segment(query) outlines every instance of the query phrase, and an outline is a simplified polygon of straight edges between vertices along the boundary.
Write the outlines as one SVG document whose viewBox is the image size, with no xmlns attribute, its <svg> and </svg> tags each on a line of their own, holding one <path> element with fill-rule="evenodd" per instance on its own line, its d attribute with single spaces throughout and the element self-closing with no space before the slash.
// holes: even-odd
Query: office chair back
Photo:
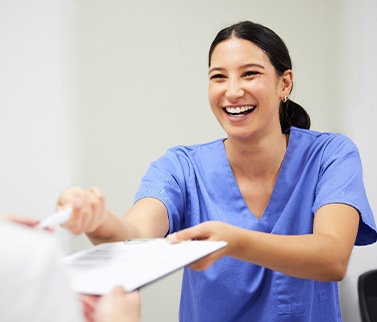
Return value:
<svg viewBox="0 0 377 322">
<path fill-rule="evenodd" d="M 368 271 L 359 276 L 358 281 L 358 285 L 359 305 L 362 322 L 377 322 L 377 269 L 375 270 Z"/>
</svg>

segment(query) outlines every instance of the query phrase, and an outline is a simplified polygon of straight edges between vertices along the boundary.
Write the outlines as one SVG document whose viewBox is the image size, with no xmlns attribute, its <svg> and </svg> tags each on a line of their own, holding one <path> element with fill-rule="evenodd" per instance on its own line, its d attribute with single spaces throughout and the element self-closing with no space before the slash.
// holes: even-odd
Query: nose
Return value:
<svg viewBox="0 0 377 322">
<path fill-rule="evenodd" d="M 227 86 L 226 93 L 226 97 L 231 101 L 241 97 L 244 95 L 244 91 L 239 81 L 235 79 L 229 79 Z"/>
</svg>

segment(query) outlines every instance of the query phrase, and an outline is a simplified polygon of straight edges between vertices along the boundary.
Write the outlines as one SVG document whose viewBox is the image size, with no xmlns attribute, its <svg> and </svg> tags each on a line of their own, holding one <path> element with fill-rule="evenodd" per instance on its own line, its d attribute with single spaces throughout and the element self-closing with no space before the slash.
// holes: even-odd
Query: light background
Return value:
<svg viewBox="0 0 377 322">
<path fill-rule="evenodd" d="M 277 32 L 285 41 L 291 54 L 295 76 L 293 98 L 307 109 L 312 119 L 312 129 L 341 132 L 352 138 L 359 147 L 364 167 L 365 182 L 372 207 L 377 212 L 377 174 L 375 170 L 377 129 L 376 125 L 377 51 L 377 3 L 372 0 L 357 1 L 247 0 L 186 1 L 104 0 L 0 0 L 0 172 L 1 212 L 42 217 L 53 211 L 59 193 L 69 185 L 99 186 L 107 197 L 108 206 L 121 216 L 131 204 L 141 178 L 149 164 L 172 145 L 206 142 L 225 135 L 210 111 L 207 98 L 207 55 L 210 43 L 218 30 L 232 23 L 247 19 L 264 24 Z M 142 289 L 142 321 L 177 321 L 181 271 Z M 343 318 L 345 322 L 360 322 L 357 301 L 357 276 L 366 270 L 377 267 L 377 247 L 373 246 L 355 248 L 346 278 L 340 285 Z M 59 230 L 66 252 L 90 246 L 85 237 L 73 237 Z"/>
</svg>

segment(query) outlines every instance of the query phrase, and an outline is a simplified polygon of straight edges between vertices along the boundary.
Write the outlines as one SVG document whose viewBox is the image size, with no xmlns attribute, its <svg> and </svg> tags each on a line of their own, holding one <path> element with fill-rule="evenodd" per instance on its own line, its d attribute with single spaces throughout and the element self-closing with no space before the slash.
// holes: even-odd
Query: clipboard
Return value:
<svg viewBox="0 0 377 322">
<path fill-rule="evenodd" d="M 200 241 L 198 240 L 186 241 L 174 244 L 170 243 L 165 237 L 160 239 L 151 239 L 135 240 L 106 243 L 94 246 L 88 249 L 64 257 L 63 260 L 68 269 L 71 279 L 73 290 L 81 294 L 101 295 L 110 292 L 114 287 L 119 285 L 129 292 L 139 289 L 144 286 L 180 269 L 213 252 L 225 247 L 227 243 L 223 241 Z"/>
</svg>

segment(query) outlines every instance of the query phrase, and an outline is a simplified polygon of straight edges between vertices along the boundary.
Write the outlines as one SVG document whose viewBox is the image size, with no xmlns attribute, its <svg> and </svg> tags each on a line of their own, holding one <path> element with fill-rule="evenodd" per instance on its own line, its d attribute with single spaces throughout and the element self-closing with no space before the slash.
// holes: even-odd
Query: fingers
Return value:
<svg viewBox="0 0 377 322">
<path fill-rule="evenodd" d="M 139 292 L 126 293 L 122 287 L 115 287 L 110 293 L 102 297 L 98 304 L 95 314 L 95 321 L 98 322 L 135 322 L 140 321 L 140 296 Z"/>
<path fill-rule="evenodd" d="M 198 229 L 197 225 L 196 227 L 188 228 L 167 236 L 168 240 L 173 243 L 177 243 L 182 241 L 189 240 L 197 239 L 198 235 L 199 236 L 197 231 Z"/>
<path fill-rule="evenodd" d="M 88 196 L 89 202 L 91 206 L 92 215 L 94 215 L 88 221 L 87 225 L 86 232 L 91 232 L 97 228 L 99 223 L 103 222 L 105 215 L 106 211 L 105 204 L 105 198 L 101 191 L 96 187 L 93 187 L 88 190 Z"/>
<path fill-rule="evenodd" d="M 64 208 L 71 207 L 72 207 L 73 200 L 75 196 L 80 194 L 84 191 L 81 187 L 73 186 L 69 188 L 62 192 L 58 199 L 57 204 L 57 210 L 60 210 Z"/>
<path fill-rule="evenodd" d="M 81 294 L 80 299 L 82 307 L 86 322 L 95 322 L 95 312 L 98 301 L 99 301 L 100 297 L 96 296 Z"/>
<path fill-rule="evenodd" d="M 176 243 L 187 240 L 208 240 L 212 241 L 221 240 L 228 240 L 227 235 L 227 229 L 229 226 L 223 223 L 215 221 L 208 221 L 197 225 L 177 232 L 173 234 L 167 236 L 168 240 L 172 243 Z M 203 258 L 189 265 L 189 268 L 196 270 L 205 270 L 215 262 L 226 254 L 228 248 L 224 248 L 206 256 Z"/>
<path fill-rule="evenodd" d="M 124 289 L 120 286 L 118 286 L 113 289 L 111 293 L 113 297 L 118 299 L 124 301 L 125 306 L 127 307 L 129 311 L 134 311 L 135 314 L 136 312 L 139 317 L 140 313 L 140 293 L 137 291 L 126 293 Z"/>
<path fill-rule="evenodd" d="M 196 226 L 179 231 L 167 236 L 168 240 L 172 243 L 176 243 L 187 240 L 206 240 L 211 238 L 211 235 L 205 224 L 206 223 L 203 223 Z"/>
<path fill-rule="evenodd" d="M 223 256 L 221 252 L 222 251 L 217 251 L 213 253 L 208 255 L 201 259 L 189 265 L 190 270 L 191 269 L 200 271 L 209 268 L 209 267 Z"/>
<path fill-rule="evenodd" d="M 70 218 L 67 222 L 62 225 L 63 227 L 68 229 L 75 234 L 79 234 L 84 231 L 83 228 L 83 223 L 86 217 L 90 215 L 86 205 L 87 203 L 84 189 L 77 187 L 73 187 L 68 189 L 63 193 L 59 199 L 58 204 L 59 208 L 65 208 L 72 207 L 72 213 Z"/>
<path fill-rule="evenodd" d="M 31 218 L 25 216 L 25 217 L 10 215 L 4 215 L 3 218 L 12 222 L 30 227 L 35 227 L 39 222 L 39 220 Z"/>
<path fill-rule="evenodd" d="M 106 214 L 105 197 L 97 187 L 93 187 L 87 190 L 85 190 L 79 187 L 71 187 L 62 193 L 58 200 L 57 208 L 60 209 L 70 207 L 72 208 L 72 213 L 70 219 L 61 226 L 68 229 L 75 234 L 94 232 L 104 220 Z"/>
</svg>

